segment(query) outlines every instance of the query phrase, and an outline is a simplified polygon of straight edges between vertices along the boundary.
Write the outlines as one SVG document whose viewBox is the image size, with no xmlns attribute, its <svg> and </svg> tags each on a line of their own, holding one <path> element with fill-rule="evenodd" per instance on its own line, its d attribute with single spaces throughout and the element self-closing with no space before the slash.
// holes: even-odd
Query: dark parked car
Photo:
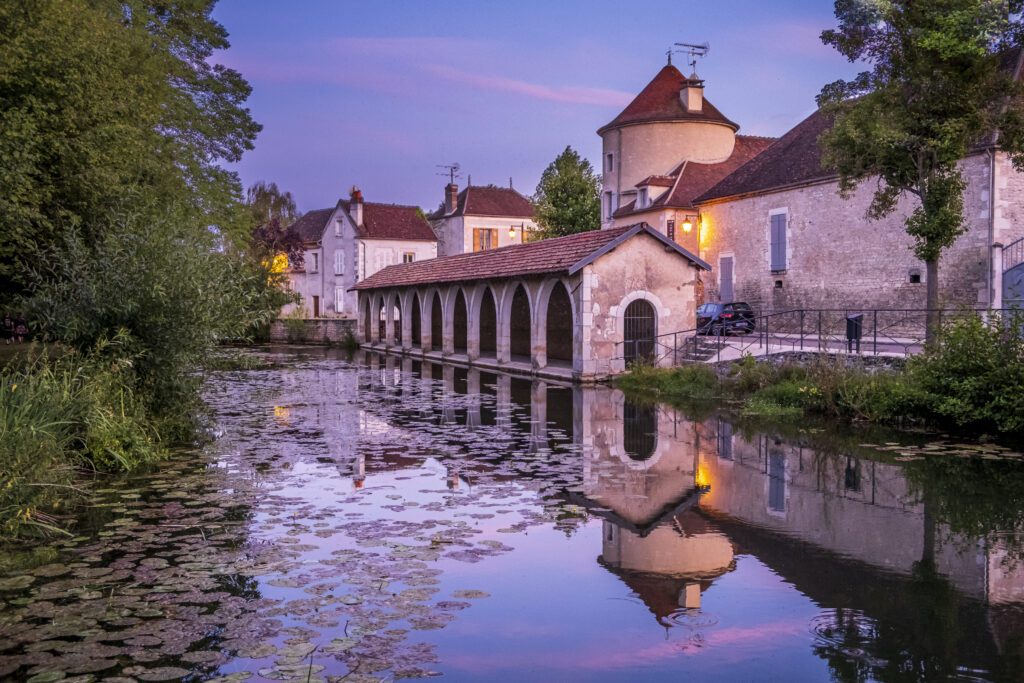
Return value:
<svg viewBox="0 0 1024 683">
<path fill-rule="evenodd" d="M 699 331 L 704 334 L 727 334 L 736 333 L 745 334 L 753 332 L 756 327 L 755 315 L 751 306 L 743 302 L 733 302 L 731 303 L 707 303 L 700 306 L 697 310 L 697 326 Z"/>
</svg>

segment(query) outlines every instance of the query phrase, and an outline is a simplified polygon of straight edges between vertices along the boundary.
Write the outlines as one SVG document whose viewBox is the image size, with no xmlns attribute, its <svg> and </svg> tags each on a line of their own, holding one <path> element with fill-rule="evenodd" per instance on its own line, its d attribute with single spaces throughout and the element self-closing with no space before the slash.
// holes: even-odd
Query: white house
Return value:
<svg viewBox="0 0 1024 683">
<path fill-rule="evenodd" d="M 297 305 L 304 308 L 306 318 L 355 318 L 357 311 L 357 295 L 349 290 L 358 282 L 390 265 L 430 259 L 437 256 L 437 240 L 420 207 L 364 202 L 360 190 L 353 188 L 349 201 L 339 200 L 335 207 L 309 211 L 291 226 L 305 242 L 303 267 L 290 270 L 289 279 L 292 290 L 300 294 L 303 300 Z M 285 315 L 293 311 L 297 306 L 291 305 L 282 310 Z"/>
<path fill-rule="evenodd" d="M 534 208 L 531 201 L 513 189 L 494 186 L 470 186 L 459 192 L 457 184 L 449 183 L 445 189 L 445 200 L 437 211 L 429 216 L 438 238 L 440 255 L 445 256 L 497 248 L 530 241 L 531 232 L 538 228 L 534 220 Z"/>
</svg>

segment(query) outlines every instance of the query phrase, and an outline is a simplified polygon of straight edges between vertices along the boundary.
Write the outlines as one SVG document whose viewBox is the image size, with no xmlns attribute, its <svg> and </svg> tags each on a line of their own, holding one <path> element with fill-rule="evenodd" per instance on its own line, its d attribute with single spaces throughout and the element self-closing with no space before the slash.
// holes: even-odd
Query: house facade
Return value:
<svg viewBox="0 0 1024 683">
<path fill-rule="evenodd" d="M 749 301 L 759 313 L 795 309 L 923 309 L 926 302 L 926 265 L 915 256 L 903 223 L 916 204 L 906 197 L 892 215 L 877 221 L 866 218 L 875 183 L 865 182 L 849 198 L 840 197 L 837 173 L 826 165 L 818 140 L 831 124 L 829 117 L 817 111 L 777 140 L 736 135 L 738 127 L 703 98 L 703 83 L 695 75 L 685 78 L 673 67 L 667 65 L 617 118 L 597 132 L 602 136 L 604 171 L 604 228 L 641 219 L 678 241 L 713 267 L 702 275 L 703 301 Z M 1024 296 L 1011 287 L 1015 281 L 1024 289 L 1024 177 L 1014 169 L 1005 155 L 991 142 L 977 145 L 960 165 L 968 185 L 964 196 L 966 231 L 940 258 L 940 299 L 945 308 L 998 308 Z M 1020 54 L 1013 67 L 1020 76 Z"/>
<path fill-rule="evenodd" d="M 357 283 L 390 265 L 431 259 L 437 256 L 437 239 L 419 207 L 365 202 L 359 189 L 353 189 L 349 200 L 338 202 L 334 207 L 310 211 L 293 224 L 292 229 L 298 232 L 305 245 L 303 266 L 289 271 L 290 288 L 301 296 L 301 303 L 288 306 L 281 312 L 286 315 L 301 307 L 306 318 L 356 318 L 357 296 L 351 289 Z"/>
<path fill-rule="evenodd" d="M 532 233 L 537 230 L 534 208 L 531 201 L 513 189 L 493 186 L 469 186 L 460 192 L 456 183 L 449 183 L 445 188 L 445 196 L 442 205 L 429 218 L 437 236 L 439 256 L 447 256 L 491 249 L 528 242 Z"/>
</svg>

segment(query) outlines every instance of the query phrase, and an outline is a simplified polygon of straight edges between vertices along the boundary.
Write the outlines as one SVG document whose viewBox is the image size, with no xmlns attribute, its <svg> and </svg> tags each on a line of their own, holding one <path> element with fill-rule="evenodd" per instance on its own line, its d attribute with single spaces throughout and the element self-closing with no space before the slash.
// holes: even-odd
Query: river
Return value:
<svg viewBox="0 0 1024 683">
<path fill-rule="evenodd" d="M 810 424 L 749 424 L 705 408 L 695 412 L 632 401 L 612 387 L 569 387 L 390 357 L 284 347 L 254 352 L 276 363 L 270 369 L 216 373 L 205 386 L 215 436 L 206 446 L 177 450 L 167 462 L 137 476 L 98 482 L 70 537 L 9 558 L 0 582 L 0 679 L 41 681 L 274 680 L 358 682 L 441 676 L 446 680 L 533 681 L 841 681 L 1024 680 L 1024 562 L 1021 557 L 1024 462 L 1011 449 L 935 436 Z"/>
</svg>

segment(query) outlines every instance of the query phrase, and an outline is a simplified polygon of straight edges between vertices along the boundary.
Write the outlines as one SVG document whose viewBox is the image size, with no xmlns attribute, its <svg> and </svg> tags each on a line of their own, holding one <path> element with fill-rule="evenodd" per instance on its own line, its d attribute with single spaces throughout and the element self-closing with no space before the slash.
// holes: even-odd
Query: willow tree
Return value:
<svg viewBox="0 0 1024 683">
<path fill-rule="evenodd" d="M 929 339 L 935 336 L 939 318 L 938 276 L 940 255 L 965 231 L 963 194 L 966 184 L 959 163 L 972 150 L 986 147 L 1007 152 L 1016 169 L 1024 171 L 1024 117 L 1021 110 L 1022 90 L 1014 75 L 1022 33 L 1021 12 L 1024 0 L 835 0 L 838 28 L 822 32 L 821 39 L 852 61 L 871 67 L 851 80 L 829 83 L 819 95 L 818 104 L 836 119 L 833 127 L 821 137 L 826 161 L 838 171 L 841 194 L 848 197 L 858 185 L 869 179 L 878 181 L 867 216 L 874 220 L 892 214 L 906 195 L 916 200 L 904 227 L 913 240 L 913 251 L 927 266 L 927 325 Z"/>
</svg>

